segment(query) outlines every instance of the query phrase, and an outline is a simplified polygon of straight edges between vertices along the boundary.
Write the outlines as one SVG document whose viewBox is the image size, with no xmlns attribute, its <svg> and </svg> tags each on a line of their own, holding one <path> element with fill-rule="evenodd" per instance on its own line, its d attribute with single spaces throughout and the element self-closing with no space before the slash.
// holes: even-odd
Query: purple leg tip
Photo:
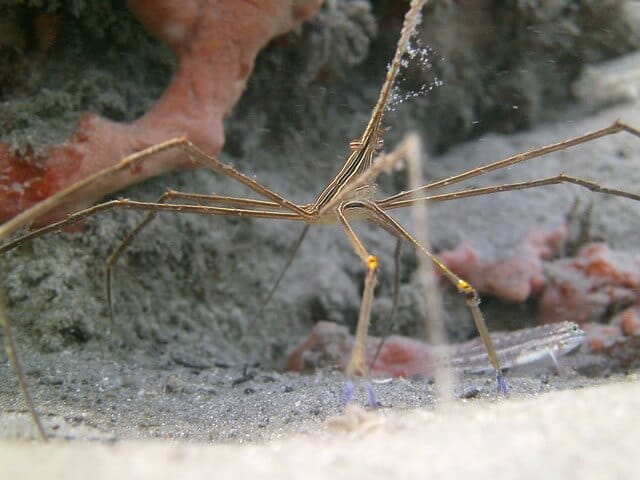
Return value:
<svg viewBox="0 0 640 480">
<path fill-rule="evenodd" d="M 348 403 L 352 402 L 354 395 L 355 387 L 354 383 L 350 380 L 347 380 L 344 387 L 343 396 L 343 400 L 344 404 L 348 404 Z"/>
<path fill-rule="evenodd" d="M 508 383 L 506 379 L 502 373 L 498 373 L 497 376 L 497 387 L 498 393 L 503 395 L 503 396 L 507 397 L 509 393 L 509 387 Z"/>
<path fill-rule="evenodd" d="M 368 405 L 369 407 L 374 408 L 378 407 L 379 405 L 378 401 L 377 400 L 377 396 L 374 388 L 372 384 L 366 381 L 365 385 L 365 389 L 367 397 Z"/>
</svg>

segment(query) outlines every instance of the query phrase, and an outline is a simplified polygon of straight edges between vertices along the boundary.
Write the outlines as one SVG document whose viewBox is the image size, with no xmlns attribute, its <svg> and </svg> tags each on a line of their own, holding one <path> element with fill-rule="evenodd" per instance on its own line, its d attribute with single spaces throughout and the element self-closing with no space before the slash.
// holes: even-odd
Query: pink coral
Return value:
<svg viewBox="0 0 640 480">
<path fill-rule="evenodd" d="M 348 332 L 346 327 L 330 322 L 322 321 L 315 324 L 308 338 L 299 343 L 290 354 L 285 366 L 286 370 L 303 371 L 311 370 L 321 366 L 331 365 L 345 371 L 353 345 L 353 337 Z M 438 357 L 436 351 L 430 346 L 424 342 L 405 337 L 393 335 L 387 338 L 381 351 L 375 362 L 370 367 L 371 374 L 398 377 L 410 377 L 418 375 L 429 377 L 433 376 Z M 367 337 L 367 344 L 368 364 L 371 364 L 381 338 L 376 337 Z"/>
<path fill-rule="evenodd" d="M 149 30 L 173 49 L 179 57 L 178 69 L 170 85 L 153 108 L 140 118 L 129 124 L 116 123 L 93 114 L 86 115 L 78 124 L 75 132 L 67 142 L 53 146 L 37 158 L 12 154 L 5 145 L 0 145 L 0 221 L 6 220 L 65 187 L 103 168 L 116 163 L 121 157 L 172 137 L 185 135 L 202 149 L 211 154 L 218 154 L 224 142 L 223 119 L 237 102 L 251 73 L 256 55 L 270 39 L 289 30 L 315 13 L 322 0 L 190 0 L 181 2 L 138 0 L 129 0 L 129 7 Z M 45 223 L 58 219 L 68 212 L 91 204 L 106 194 L 153 176 L 178 168 L 190 167 L 190 160 L 176 152 L 166 152 L 138 165 L 134 169 L 108 179 L 81 192 L 64 207 L 58 209 L 38 222 Z"/>
<path fill-rule="evenodd" d="M 611 251 L 605 244 L 591 244 L 581 249 L 575 257 L 555 260 L 550 266 L 548 283 L 539 301 L 539 318 L 542 324 L 566 320 L 582 323 L 603 319 L 612 310 L 619 310 L 623 307 L 634 304 L 640 300 L 640 259 Z"/>
<path fill-rule="evenodd" d="M 487 294 L 508 302 L 522 302 L 533 297 L 539 297 L 538 316 L 540 323 L 553 323 L 563 321 L 572 321 L 581 324 L 590 321 L 604 319 L 607 313 L 638 302 L 640 298 L 640 259 L 631 255 L 613 251 L 603 244 L 590 244 L 580 249 L 574 257 L 551 259 L 562 248 L 567 236 L 566 225 L 550 231 L 534 230 L 525 235 L 512 255 L 493 261 L 483 260 L 473 248 L 463 243 L 453 250 L 441 252 L 439 256 L 447 266 L 460 276 L 471 283 L 481 294 Z"/>
<path fill-rule="evenodd" d="M 613 251 L 603 244 L 593 244 L 582 248 L 574 258 L 556 260 L 550 269 L 548 284 L 539 302 L 539 317 L 542 322 L 550 322 L 567 319 L 582 323 L 587 335 L 587 341 L 590 351 L 611 357 L 614 363 L 622 365 L 632 364 L 640 358 L 640 351 L 637 347 L 640 336 L 640 259 L 634 256 Z M 595 323 L 604 320 L 607 324 Z M 618 312 L 611 316 L 611 312 Z"/>
<path fill-rule="evenodd" d="M 493 261 L 484 260 L 470 245 L 462 244 L 453 250 L 441 252 L 439 256 L 449 268 L 473 285 L 481 294 L 490 295 L 508 302 L 522 302 L 538 296 L 538 324 L 570 321 L 582 324 L 587 334 L 587 344 L 591 351 L 612 355 L 621 348 L 625 348 L 625 358 L 630 358 L 633 349 L 622 344 L 630 344 L 628 340 L 640 336 L 640 257 L 613 251 L 603 244 L 590 244 L 580 249 L 574 257 L 551 259 L 562 248 L 567 236 L 566 225 L 550 231 L 534 230 L 524 236 L 512 255 Z M 396 346 L 407 348 L 406 355 L 412 358 L 415 350 L 413 346 L 401 343 Z M 635 354 L 640 359 L 640 351 Z"/>
<path fill-rule="evenodd" d="M 511 256 L 495 261 L 486 261 L 480 258 L 478 254 L 472 247 L 465 243 L 461 244 L 453 250 L 441 252 L 439 256 L 450 269 L 470 283 L 482 294 L 488 294 L 509 302 L 521 302 L 540 293 L 546 283 L 544 275 L 542 261 L 551 257 L 558 251 L 566 240 L 567 232 L 566 226 L 562 226 L 550 231 L 535 230 L 528 233 L 522 240 Z"/>
</svg>

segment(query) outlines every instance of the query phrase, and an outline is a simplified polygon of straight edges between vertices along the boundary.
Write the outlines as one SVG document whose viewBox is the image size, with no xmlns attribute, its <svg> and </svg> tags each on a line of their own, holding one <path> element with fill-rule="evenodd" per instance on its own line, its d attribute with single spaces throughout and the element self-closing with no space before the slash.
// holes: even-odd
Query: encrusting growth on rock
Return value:
<svg viewBox="0 0 640 480">
<path fill-rule="evenodd" d="M 172 137 L 184 135 L 209 154 L 218 154 L 224 143 L 223 120 L 230 112 L 243 92 L 258 53 L 273 37 L 283 34 L 314 15 L 322 2 L 318 0 L 262 0 L 258 2 L 239 2 L 234 0 L 169 2 L 165 1 L 129 0 L 129 7 L 148 30 L 172 49 L 178 57 L 178 66 L 172 81 L 158 102 L 145 115 L 130 123 L 118 123 L 94 114 L 87 114 L 79 122 L 73 135 L 66 142 L 50 147 L 39 156 L 12 153 L 7 144 L 0 144 L 0 221 L 4 221 L 68 186 L 104 168 L 116 163 L 124 156 Z M 186 155 L 170 152 L 162 154 L 127 171 L 111 177 L 80 192 L 68 202 L 38 220 L 38 224 L 46 224 L 61 218 L 68 213 L 90 205 L 105 195 L 146 179 L 175 169 L 193 167 Z"/>
</svg>

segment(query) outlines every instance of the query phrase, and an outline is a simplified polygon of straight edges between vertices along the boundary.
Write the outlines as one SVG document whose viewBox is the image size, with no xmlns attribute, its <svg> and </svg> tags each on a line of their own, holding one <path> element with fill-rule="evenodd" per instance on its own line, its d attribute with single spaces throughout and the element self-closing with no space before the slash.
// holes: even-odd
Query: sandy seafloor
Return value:
<svg viewBox="0 0 640 480">
<path fill-rule="evenodd" d="M 443 406 L 439 409 L 385 410 L 374 413 L 351 411 L 311 434 L 287 436 L 268 442 L 248 445 L 228 444 L 218 445 L 164 441 L 82 442 L 56 442 L 48 445 L 14 442 L 0 442 L 0 464 L 9 478 L 177 478 L 446 478 L 497 478 L 548 479 L 637 478 L 638 470 L 634 457 L 639 439 L 637 413 L 640 389 L 636 379 L 583 389 L 568 390 L 495 403 L 482 401 Z"/>
<path fill-rule="evenodd" d="M 107 354 L 94 354 L 94 359 L 75 356 L 64 361 L 65 374 L 60 369 L 60 361 L 50 369 L 44 367 L 38 386 L 34 387 L 35 400 L 47 429 L 56 438 L 71 440 L 117 441 L 125 439 L 160 438 L 205 442 L 255 443 L 285 437 L 293 433 L 312 433 L 324 430 L 327 418 L 340 414 L 344 407 L 342 399 L 345 379 L 342 373 L 325 369 L 310 375 L 269 371 L 261 368 L 217 367 L 202 370 L 172 365 L 171 361 L 159 359 L 149 364 L 123 365 L 109 359 Z M 508 376 L 511 390 L 510 399 L 535 397 L 546 392 L 568 389 L 577 389 L 627 380 L 625 375 L 618 374 L 606 379 L 589 377 L 574 372 L 572 367 L 581 357 L 565 360 L 559 375 L 552 373 L 548 365 L 514 369 Z M 396 379 L 374 384 L 382 410 L 401 411 L 421 407 L 431 410 L 437 405 L 437 392 L 433 383 L 423 379 Z M 9 399 L 3 391 L 2 433 L 4 438 L 29 438 L 34 434 L 30 419 L 23 409 L 20 397 L 16 395 Z M 466 402 L 485 401 L 508 401 L 497 395 L 495 382 L 491 376 L 469 375 L 458 379 L 456 394 Z M 361 387 L 357 403 L 365 405 L 367 400 Z"/>
</svg>

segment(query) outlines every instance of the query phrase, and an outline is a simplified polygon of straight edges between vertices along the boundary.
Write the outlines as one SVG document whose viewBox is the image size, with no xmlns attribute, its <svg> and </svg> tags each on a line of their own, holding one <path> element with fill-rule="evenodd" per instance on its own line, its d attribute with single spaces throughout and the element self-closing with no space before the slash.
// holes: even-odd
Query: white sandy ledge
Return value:
<svg viewBox="0 0 640 480">
<path fill-rule="evenodd" d="M 4 479 L 72 479 L 134 478 L 138 479 L 225 478 L 357 479 L 388 478 L 456 478 L 474 480 L 503 478 L 534 479 L 573 478 L 586 479 L 595 478 L 640 479 L 640 465 L 636 457 L 640 452 L 640 380 L 631 376 L 628 381 L 586 389 L 548 393 L 535 398 L 510 400 L 493 403 L 478 402 L 460 403 L 434 411 L 425 410 L 369 412 L 355 411 L 329 423 L 318 435 L 295 436 L 259 445 L 213 445 L 150 441 L 124 441 L 116 444 L 52 442 L 48 445 L 14 442 L 0 443 L 0 477 Z"/>
</svg>

